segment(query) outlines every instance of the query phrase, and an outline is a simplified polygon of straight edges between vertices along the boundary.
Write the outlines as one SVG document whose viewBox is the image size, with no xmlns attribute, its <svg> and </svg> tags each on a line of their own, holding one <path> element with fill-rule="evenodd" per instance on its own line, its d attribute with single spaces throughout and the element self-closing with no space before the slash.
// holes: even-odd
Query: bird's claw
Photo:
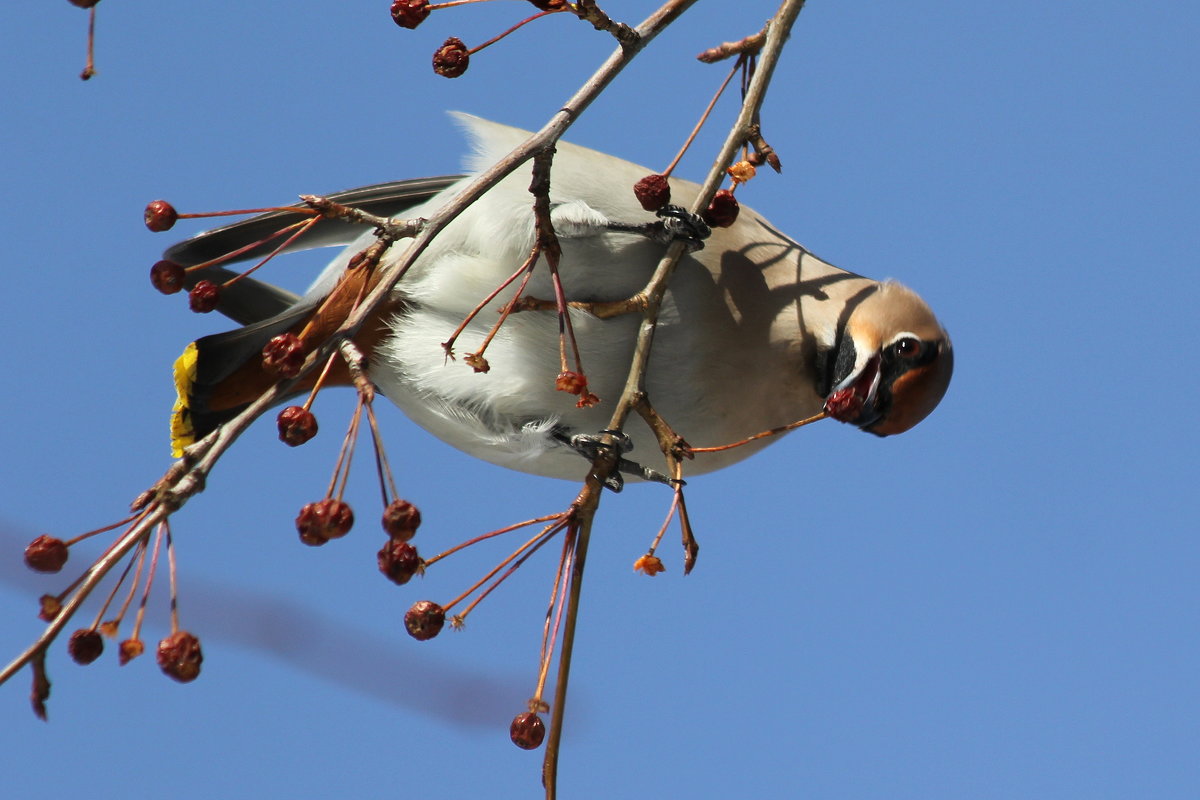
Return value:
<svg viewBox="0 0 1200 800">
<path fill-rule="evenodd" d="M 632 438 L 623 432 L 614 430 L 604 430 L 596 434 L 575 434 L 568 437 L 561 434 L 557 436 L 583 457 L 591 461 L 595 460 L 602 448 L 615 447 L 620 455 L 631 451 L 634 446 Z M 647 481 L 662 483 L 673 487 L 683 485 L 683 481 L 672 479 L 660 472 L 623 457 L 619 456 L 616 465 L 616 470 L 604 480 L 605 486 L 615 493 L 621 491 L 624 486 L 623 474 L 633 475 Z M 613 438 L 613 442 L 606 441 L 605 436 Z"/>
<path fill-rule="evenodd" d="M 675 240 L 683 241 L 691 253 L 704 248 L 704 242 L 711 234 L 711 227 L 698 215 L 694 214 L 679 206 L 667 204 L 655 213 L 661 219 L 657 225 L 661 230 L 661 236 L 665 244 Z"/>
</svg>

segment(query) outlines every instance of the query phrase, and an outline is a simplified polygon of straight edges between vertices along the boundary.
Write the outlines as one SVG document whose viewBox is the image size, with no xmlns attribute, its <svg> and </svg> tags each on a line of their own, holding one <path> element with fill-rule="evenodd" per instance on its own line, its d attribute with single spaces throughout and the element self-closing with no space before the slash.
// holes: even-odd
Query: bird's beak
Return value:
<svg viewBox="0 0 1200 800">
<path fill-rule="evenodd" d="M 836 385 L 826 400 L 824 410 L 827 415 L 840 421 L 853 424 L 861 428 L 868 426 L 878 421 L 881 415 L 878 409 L 877 402 L 881 376 L 881 356 L 877 353 L 863 363 L 860 369 L 852 373 Z"/>
</svg>

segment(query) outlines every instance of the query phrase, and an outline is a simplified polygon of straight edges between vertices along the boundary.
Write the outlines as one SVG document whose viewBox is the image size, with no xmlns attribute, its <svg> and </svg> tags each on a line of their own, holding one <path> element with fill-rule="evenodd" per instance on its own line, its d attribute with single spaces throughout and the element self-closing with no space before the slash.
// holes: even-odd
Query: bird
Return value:
<svg viewBox="0 0 1200 800">
<path fill-rule="evenodd" d="M 558 389 L 560 326 L 553 304 L 509 316 L 486 349 L 487 372 L 478 372 L 448 354 L 441 344 L 528 257 L 536 237 L 528 173 L 514 172 L 481 197 L 439 234 L 355 336 L 377 390 L 420 426 L 461 451 L 500 466 L 548 477 L 579 479 L 587 472 L 574 438 L 603 431 L 622 393 L 642 315 L 598 316 L 587 305 L 627 299 L 643 288 L 665 250 L 662 238 L 646 235 L 656 218 L 639 204 L 632 187 L 651 170 L 594 150 L 559 141 L 554 155 L 550 186 L 551 218 L 561 243 L 560 276 L 593 405 Z M 918 294 L 895 281 L 870 279 L 823 261 L 745 205 L 731 226 L 717 227 L 680 260 L 664 296 L 645 378 L 647 397 L 662 419 L 693 447 L 716 447 L 817 414 L 835 399 L 844 407 L 836 417 L 878 437 L 907 432 L 939 405 L 954 370 L 951 338 Z M 353 257 L 376 240 L 371 229 L 324 219 L 287 249 L 344 246 L 303 297 L 249 277 L 228 286 L 217 308 L 243 327 L 199 339 L 188 346 L 174 368 L 178 400 L 171 416 L 174 455 L 237 413 L 278 378 L 262 368 L 262 347 L 280 332 L 322 329 L 314 317 Z M 428 217 L 476 175 L 508 153 L 530 134 L 520 129 L 460 113 L 453 115 L 472 143 L 464 175 L 390 182 L 332 195 L 329 199 L 395 218 Z M 199 234 L 168 249 L 164 257 L 188 267 L 238 249 L 301 217 L 275 212 Z M 651 429 L 634 414 L 624 428 L 624 440 L 650 472 L 665 462 Z M 689 475 L 715 471 L 752 455 L 779 437 L 767 437 L 736 448 L 698 454 L 688 465 Z M 474 350 L 492 328 L 509 296 L 502 292 L 469 321 L 457 342 L 465 353 Z M 523 295 L 534 298 L 555 297 L 549 269 L 536 266 Z M 699 195 L 699 185 L 671 177 L 671 201 L 686 207 Z M 202 278 L 221 280 L 233 275 L 222 266 L 188 271 L 188 289 Z M 401 238 L 383 254 L 383 264 L 402 256 L 410 242 Z M 326 380 L 349 384 L 349 372 L 339 364 Z M 292 387 L 298 393 L 312 386 L 311 376 Z M 241 255 L 246 259 L 271 248 L 262 245 Z"/>
</svg>

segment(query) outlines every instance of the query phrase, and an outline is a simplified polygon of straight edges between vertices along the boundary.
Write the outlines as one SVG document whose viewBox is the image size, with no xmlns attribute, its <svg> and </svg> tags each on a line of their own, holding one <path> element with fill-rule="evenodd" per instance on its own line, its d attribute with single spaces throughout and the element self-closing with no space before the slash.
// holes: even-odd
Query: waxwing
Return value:
<svg viewBox="0 0 1200 800">
<path fill-rule="evenodd" d="M 582 305 L 570 311 L 590 391 L 600 402 L 580 408 L 577 397 L 554 388 L 559 371 L 559 324 L 554 310 L 526 310 L 509 317 L 486 350 L 486 374 L 448 357 L 442 345 L 477 305 L 519 268 L 535 241 L 528 172 L 520 169 L 473 204 L 437 237 L 395 288 L 387 304 L 364 325 L 354 340 L 370 360 L 370 375 L 380 391 L 420 425 L 466 453 L 507 467 L 551 477 L 580 478 L 588 467 L 567 444 L 571 436 L 604 429 L 624 385 L 641 315 L 595 316 L 585 304 L 623 300 L 643 288 L 665 247 L 636 229 L 655 220 L 636 200 L 631 187 L 651 170 L 589 149 L 559 142 L 551 179 L 552 220 L 562 244 L 561 277 L 568 299 Z M 714 229 L 701 247 L 682 258 L 664 299 L 646 379 L 647 394 L 660 415 L 694 447 L 721 445 L 831 409 L 833 416 L 882 437 L 906 431 L 932 412 L 948 388 L 953 360 L 950 339 L 924 301 L 899 283 L 870 280 L 822 261 L 746 206 L 731 226 Z M 278 378 L 263 371 L 261 353 L 268 339 L 286 331 L 332 332 L 347 310 L 320 308 L 352 256 L 374 241 L 371 230 L 324 220 L 289 250 L 348 244 L 302 298 L 249 277 L 227 287 L 217 308 L 245 327 L 194 341 L 176 363 L 177 403 L 171 426 L 175 453 L 230 418 Z M 383 184 L 333 195 L 332 200 L 403 219 L 430 215 L 470 178 L 452 176 Z M 170 248 L 165 258 L 190 266 L 237 249 L 300 217 L 279 211 L 202 234 Z M 467 169 L 474 174 L 499 159 L 529 134 L 467 115 L 455 115 L 475 144 Z M 502 293 L 475 316 L 458 339 L 458 354 L 476 351 L 512 293 Z M 775 439 L 769 437 L 735 449 L 696 455 L 687 472 L 708 472 L 744 458 Z M 626 429 L 643 464 L 661 466 L 655 438 L 635 416 Z M 538 266 L 523 293 L 527 298 L 554 298 L 554 288 L 544 266 Z M 671 178 L 672 202 L 687 207 L 699 191 L 695 184 Z M 220 281 L 233 275 L 215 266 L 188 273 L 188 289 L 200 279 Z M 409 240 L 400 240 L 384 256 L 384 263 L 403 254 Z M 347 370 L 339 364 L 329 380 L 348 383 Z M 274 245 L 249 249 L 241 258 L 260 256 Z M 311 387 L 311 375 L 293 387 L 298 394 Z"/>
</svg>

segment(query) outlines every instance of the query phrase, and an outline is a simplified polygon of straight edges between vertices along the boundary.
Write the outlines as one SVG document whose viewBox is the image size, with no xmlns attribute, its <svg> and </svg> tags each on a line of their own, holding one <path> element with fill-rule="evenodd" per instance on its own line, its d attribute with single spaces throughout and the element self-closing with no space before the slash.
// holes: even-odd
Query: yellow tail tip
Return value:
<svg viewBox="0 0 1200 800">
<path fill-rule="evenodd" d="M 177 398 L 171 416 L 171 439 L 172 457 L 177 458 L 182 457 L 184 448 L 195 442 L 195 431 L 191 421 L 191 410 L 188 403 L 196 376 L 196 368 L 198 356 L 198 350 L 195 342 L 190 343 L 174 364 L 174 381 L 177 393 Z"/>
</svg>

